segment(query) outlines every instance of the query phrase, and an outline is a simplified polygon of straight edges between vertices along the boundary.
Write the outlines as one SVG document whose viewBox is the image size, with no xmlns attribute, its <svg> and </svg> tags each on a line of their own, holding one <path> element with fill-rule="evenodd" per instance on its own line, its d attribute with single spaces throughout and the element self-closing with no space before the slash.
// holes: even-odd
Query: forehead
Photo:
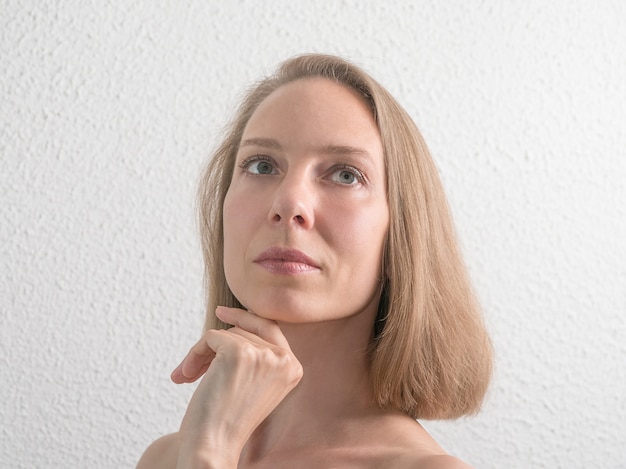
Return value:
<svg viewBox="0 0 626 469">
<path fill-rule="evenodd" d="M 298 140 L 300 144 L 314 141 L 319 144 L 357 145 L 382 156 L 382 145 L 378 128 L 368 103 L 356 90 L 325 78 L 316 77 L 299 79 L 281 86 L 263 100 L 252 115 L 244 130 L 243 138 L 274 138 L 281 141 Z"/>
</svg>

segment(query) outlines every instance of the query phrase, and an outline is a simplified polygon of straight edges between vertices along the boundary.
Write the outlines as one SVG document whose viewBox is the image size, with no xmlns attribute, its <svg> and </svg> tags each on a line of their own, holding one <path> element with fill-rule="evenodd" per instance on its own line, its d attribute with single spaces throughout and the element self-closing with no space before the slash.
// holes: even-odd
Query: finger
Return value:
<svg viewBox="0 0 626 469">
<path fill-rule="evenodd" d="M 188 354 L 172 373 L 171 376 L 172 381 L 178 384 L 185 383 L 190 383 L 195 381 L 203 375 L 208 370 L 213 357 L 202 357 L 192 354 Z"/>
<path fill-rule="evenodd" d="M 263 339 L 257 335 L 248 331 L 237 326 L 233 326 L 227 330 L 228 333 L 242 338 L 250 342 L 264 347 L 273 348 L 280 347 L 274 344 Z"/>
<path fill-rule="evenodd" d="M 210 348 L 207 342 L 206 333 L 189 351 L 182 361 L 171 374 L 171 380 L 178 384 L 183 383 L 189 383 L 195 381 L 206 372 L 215 356 L 215 352 Z"/>
<path fill-rule="evenodd" d="M 236 308 L 231 308 L 219 306 L 216 309 L 216 316 L 225 323 L 232 325 L 257 336 L 267 342 L 284 348 L 289 349 L 289 345 L 285 337 L 276 322 L 257 316 L 251 312 Z"/>
<path fill-rule="evenodd" d="M 179 365 L 175 368 L 171 374 L 172 381 L 178 384 L 194 382 L 202 376 L 208 369 L 216 354 L 212 348 L 218 343 L 208 335 L 213 335 L 218 334 L 238 336 L 252 342 L 263 342 L 267 345 L 271 345 L 254 335 L 237 327 L 230 328 L 232 329 L 219 331 L 213 330 L 209 331 L 196 343 L 191 348 Z M 212 340 L 213 344 L 209 344 Z"/>
</svg>

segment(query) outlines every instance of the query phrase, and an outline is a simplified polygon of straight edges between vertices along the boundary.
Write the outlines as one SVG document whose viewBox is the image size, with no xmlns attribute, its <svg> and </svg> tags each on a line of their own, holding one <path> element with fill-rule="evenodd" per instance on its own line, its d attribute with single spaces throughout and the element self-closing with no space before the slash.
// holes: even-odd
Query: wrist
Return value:
<svg viewBox="0 0 626 469">
<path fill-rule="evenodd" d="M 177 465 L 177 469 L 236 469 L 238 465 L 239 453 L 231 448 L 205 441 L 192 443 L 181 441 Z"/>
<path fill-rule="evenodd" d="M 195 453 L 196 454 L 191 454 L 184 452 L 181 448 L 176 468 L 179 469 L 236 469 L 237 466 L 237 462 L 230 459 L 219 456 L 215 453 L 209 456 L 207 455 Z"/>
</svg>

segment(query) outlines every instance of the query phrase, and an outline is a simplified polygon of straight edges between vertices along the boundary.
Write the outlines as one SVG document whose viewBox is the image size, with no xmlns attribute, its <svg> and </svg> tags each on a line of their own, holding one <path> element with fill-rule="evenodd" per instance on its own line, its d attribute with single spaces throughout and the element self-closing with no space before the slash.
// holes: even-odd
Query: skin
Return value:
<svg viewBox="0 0 626 469">
<path fill-rule="evenodd" d="M 234 327 L 226 331 L 208 331 L 171 375 L 174 383 L 201 381 L 191 400 L 179 432 L 157 440 L 146 451 L 137 468 L 273 468 L 278 467 L 321 468 L 465 468 L 470 467 L 447 454 L 416 421 L 401 413 L 381 410 L 372 403 L 366 354 L 380 293 L 381 256 L 389 223 L 382 144 L 374 119 L 365 102 L 353 90 L 321 78 L 307 78 L 284 85 L 269 96 L 253 114 L 244 132 L 231 184 L 224 203 L 225 271 L 229 286 L 247 310 L 219 307 L 215 314 Z M 300 257 L 288 257 L 296 250 Z"/>
</svg>

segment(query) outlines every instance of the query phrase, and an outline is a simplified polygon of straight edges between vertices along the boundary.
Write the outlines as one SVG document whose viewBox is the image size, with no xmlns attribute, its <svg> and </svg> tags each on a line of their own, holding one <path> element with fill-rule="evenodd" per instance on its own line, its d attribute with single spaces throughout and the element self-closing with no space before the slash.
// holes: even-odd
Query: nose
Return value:
<svg viewBox="0 0 626 469">
<path fill-rule="evenodd" d="M 275 190 L 271 207 L 268 216 L 269 222 L 275 225 L 280 224 L 284 224 L 296 226 L 307 229 L 313 226 L 314 220 L 314 215 L 315 195 L 310 183 L 303 178 L 294 176 L 286 175 Z"/>
</svg>

